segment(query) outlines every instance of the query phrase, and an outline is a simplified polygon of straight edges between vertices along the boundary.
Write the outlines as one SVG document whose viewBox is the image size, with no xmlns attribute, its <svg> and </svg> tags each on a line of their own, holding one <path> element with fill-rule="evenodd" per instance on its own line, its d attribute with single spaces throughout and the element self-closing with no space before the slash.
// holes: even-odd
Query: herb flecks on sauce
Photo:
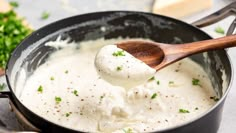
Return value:
<svg viewBox="0 0 236 133">
<path fill-rule="evenodd" d="M 151 97 L 151 99 L 155 99 L 157 97 L 157 93 L 154 93 Z"/>
<path fill-rule="evenodd" d="M 42 93 L 43 92 L 43 88 L 42 85 L 40 85 L 37 90 L 38 92 Z"/>
<path fill-rule="evenodd" d="M 61 97 L 55 96 L 55 100 L 58 105 L 62 100 Z"/>
<path fill-rule="evenodd" d="M 160 81 L 158 79 L 156 83 L 158 84 L 156 85 L 160 85 Z"/>
<path fill-rule="evenodd" d="M 155 80 L 155 78 L 154 76 L 152 77 L 147 81 L 151 81 Z"/>
<path fill-rule="evenodd" d="M 54 80 L 55 79 L 52 75 L 52 77 L 50 77 L 50 80 Z"/>
<path fill-rule="evenodd" d="M 4 13 L 0 13 L 0 56 L 0 68 L 4 68 L 6 67 L 6 63 L 10 56 L 10 55 L 12 52 L 21 41 L 28 35 L 32 32 L 32 30 L 24 25 L 22 21 L 24 20 L 20 18 L 19 18 L 14 11 L 11 10 L 11 11 Z"/>
<path fill-rule="evenodd" d="M 115 56 L 125 56 L 125 54 L 123 50 L 122 51 L 118 51 L 113 53 L 112 55 Z"/>
<path fill-rule="evenodd" d="M 65 74 L 68 74 L 69 71 L 67 70 L 65 70 Z"/>
<path fill-rule="evenodd" d="M 116 70 L 119 71 L 121 71 L 123 67 L 121 66 L 117 66 Z"/>
<path fill-rule="evenodd" d="M 78 96 L 78 91 L 76 90 L 75 89 L 72 93 L 76 96 Z"/>
<path fill-rule="evenodd" d="M 126 129 L 128 130 L 123 129 L 124 133 L 133 133 L 132 129 L 130 128 Z"/>
<path fill-rule="evenodd" d="M 69 112 L 64 115 L 67 117 L 69 117 L 72 113 L 73 112 Z"/>
<path fill-rule="evenodd" d="M 215 96 L 213 96 L 211 97 L 209 98 L 215 101 L 215 102 L 219 101 L 219 98 Z"/>
<path fill-rule="evenodd" d="M 188 110 L 184 109 L 179 109 L 179 113 L 190 113 Z"/>
<path fill-rule="evenodd" d="M 200 87 L 200 80 L 195 78 L 193 78 L 192 81 L 192 85 L 199 85 Z"/>
</svg>

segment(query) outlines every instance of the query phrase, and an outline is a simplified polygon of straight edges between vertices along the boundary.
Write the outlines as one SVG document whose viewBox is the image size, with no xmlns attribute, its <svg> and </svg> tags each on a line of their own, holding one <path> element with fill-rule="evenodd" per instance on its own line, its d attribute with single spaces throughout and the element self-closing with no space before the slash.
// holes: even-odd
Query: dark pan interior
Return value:
<svg viewBox="0 0 236 133">
<path fill-rule="evenodd" d="M 121 37 L 140 38 L 147 38 L 158 42 L 174 44 L 184 43 L 208 39 L 212 38 L 198 29 L 192 26 L 170 18 L 146 13 L 134 12 L 102 12 L 100 13 L 96 13 L 77 16 L 66 19 L 56 22 L 36 31 L 22 42 L 15 50 L 8 64 L 6 73 L 8 82 L 10 83 L 10 89 L 15 93 L 15 85 L 17 78 L 18 70 L 21 68 L 25 68 L 28 76 L 30 76 L 35 69 L 47 59 L 48 55 L 56 49 L 44 46 L 45 42 L 55 40 L 59 35 L 63 39 L 70 38 L 74 41 L 78 42 L 88 40 L 92 40 L 104 37 L 106 39 Z M 213 86 L 219 96 L 222 96 L 224 90 L 222 86 L 223 83 L 222 76 L 224 72 L 225 74 L 226 87 L 228 87 L 231 77 L 231 65 L 225 50 L 217 50 L 219 51 L 214 51 L 203 54 L 199 54 L 191 56 L 194 61 L 201 65 L 208 74 L 211 80 Z M 42 121 L 49 122 L 36 115 L 23 106 L 15 95 L 12 96 L 16 99 L 16 105 L 22 112 L 33 124 L 37 125 L 42 129 L 47 129 L 47 131 L 68 131 L 67 129 L 51 123 L 52 125 L 57 127 L 56 129 L 49 125 L 43 124 Z M 40 122 L 35 121 L 32 119 L 40 119 Z"/>
</svg>

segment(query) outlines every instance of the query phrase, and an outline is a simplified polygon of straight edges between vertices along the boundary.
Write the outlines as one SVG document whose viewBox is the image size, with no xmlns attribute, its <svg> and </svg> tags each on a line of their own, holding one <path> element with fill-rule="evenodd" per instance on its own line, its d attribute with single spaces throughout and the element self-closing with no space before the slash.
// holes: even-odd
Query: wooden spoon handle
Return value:
<svg viewBox="0 0 236 133">
<path fill-rule="evenodd" d="M 203 41 L 196 42 L 183 44 L 181 45 L 174 45 L 175 48 L 173 48 L 173 45 L 166 49 L 165 51 L 167 55 L 175 55 L 179 57 L 177 58 L 189 56 L 190 55 L 207 51 L 212 50 L 222 49 L 236 46 L 236 35 L 232 35 L 230 36 L 220 38 Z M 172 47 L 171 49 L 169 48 Z"/>
</svg>

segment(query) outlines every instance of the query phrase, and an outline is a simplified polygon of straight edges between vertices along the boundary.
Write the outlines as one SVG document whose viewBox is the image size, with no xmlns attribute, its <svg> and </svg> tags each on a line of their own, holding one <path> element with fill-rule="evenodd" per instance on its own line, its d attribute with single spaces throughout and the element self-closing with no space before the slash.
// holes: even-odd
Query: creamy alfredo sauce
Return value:
<svg viewBox="0 0 236 133">
<path fill-rule="evenodd" d="M 107 45 L 102 48 L 99 51 L 96 56 L 95 61 L 95 65 L 99 74 L 100 74 L 102 78 L 114 85 L 121 86 L 125 88 L 131 88 L 139 85 L 143 83 L 153 76 L 155 74 L 156 70 L 150 67 L 140 60 L 136 59 L 135 57 L 123 50 L 119 48 L 115 45 Z"/>
<path fill-rule="evenodd" d="M 195 118 L 205 112 L 215 104 L 215 95 L 209 79 L 201 67 L 189 59 L 184 59 L 157 72 L 151 79 L 139 86 L 126 90 L 121 87 L 112 85 L 101 78 L 98 74 L 94 65 L 94 61 L 96 54 L 102 45 L 113 44 L 121 40 L 106 40 L 101 39 L 97 40 L 80 43 L 80 49 L 76 49 L 74 45 L 67 45 L 67 41 L 59 41 L 47 43 L 51 46 L 57 46 L 63 44 L 63 48 L 58 50 L 26 80 L 22 93 L 19 97 L 23 104 L 37 114 L 48 120 L 63 126 L 77 130 L 92 132 L 114 132 L 118 133 L 131 132 L 146 132 L 163 129 L 182 124 Z"/>
</svg>

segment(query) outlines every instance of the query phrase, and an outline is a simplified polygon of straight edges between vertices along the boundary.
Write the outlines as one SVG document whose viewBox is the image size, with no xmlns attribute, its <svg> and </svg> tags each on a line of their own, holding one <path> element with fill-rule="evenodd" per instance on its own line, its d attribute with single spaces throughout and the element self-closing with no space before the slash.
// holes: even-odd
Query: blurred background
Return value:
<svg viewBox="0 0 236 133">
<path fill-rule="evenodd" d="M 93 12 L 113 10 L 126 10 L 148 12 L 152 12 L 160 14 L 166 15 L 180 19 L 188 23 L 191 23 L 212 13 L 218 10 L 235 1 L 236 0 L 4 0 L 10 3 L 17 14 L 25 19 L 32 29 L 36 30 L 43 26 L 58 20 L 68 17 L 81 14 Z M 223 119 L 219 132 L 220 133 L 230 133 L 236 130 L 235 122 L 236 120 L 236 107 L 234 101 L 236 101 L 236 89 L 235 91 L 236 84 L 233 84 L 232 90 L 228 96 L 224 110 Z M 19 127 L 14 115 L 9 108 L 8 99 L 0 99 L 0 125 L 12 130 L 19 130 Z M 225 33 L 235 17 L 233 15 L 225 19 L 220 22 L 204 28 L 202 29 L 214 37 L 223 36 L 225 35 Z M 232 47 L 228 52 L 232 59 L 236 58 L 236 49 Z M 188 8 L 189 2 L 193 2 L 189 4 L 195 5 L 194 8 Z M 236 65 L 236 60 L 232 60 L 235 67 Z M 0 82 L 5 82 L 3 77 Z M 178 1 L 184 1 L 184 3 L 178 3 Z M 220 26 L 221 31 L 217 30 Z M 1 6 L 1 0 L 0 1 L 0 8 L 3 4 Z"/>
</svg>

